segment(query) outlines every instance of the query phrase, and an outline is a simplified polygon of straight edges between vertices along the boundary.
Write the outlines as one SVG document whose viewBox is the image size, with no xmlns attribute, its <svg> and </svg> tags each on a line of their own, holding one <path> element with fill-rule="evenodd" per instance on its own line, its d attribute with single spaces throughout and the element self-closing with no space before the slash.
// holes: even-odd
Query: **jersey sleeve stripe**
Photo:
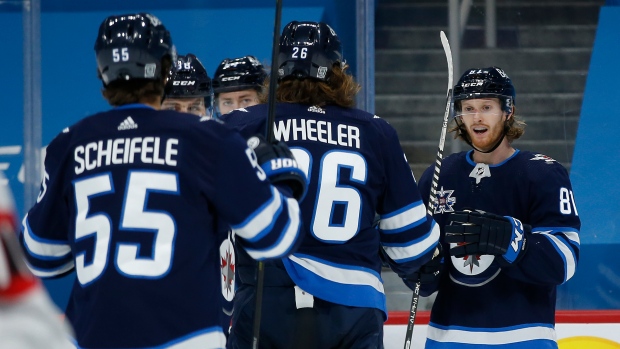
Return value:
<svg viewBox="0 0 620 349">
<path fill-rule="evenodd" d="M 70 245 L 59 242 L 52 242 L 49 240 L 42 239 L 33 234 L 28 222 L 28 215 L 27 213 L 22 222 L 23 226 L 23 231 L 24 245 L 26 248 L 28 253 L 34 257 L 44 260 L 52 260 L 66 258 L 71 252 Z"/>
<path fill-rule="evenodd" d="M 246 250 L 251 257 L 257 260 L 260 260 L 270 258 L 279 258 L 288 254 L 298 237 L 301 225 L 300 212 L 299 206 L 296 200 L 291 198 L 287 198 L 286 203 L 288 210 L 288 214 L 289 220 L 283 230 L 284 232 L 276 242 L 273 247 L 265 250 L 247 249 Z"/>
<path fill-rule="evenodd" d="M 555 235 L 562 234 L 575 245 L 580 247 L 580 239 L 578 234 L 578 230 L 572 228 L 566 227 L 537 227 L 531 231 L 534 233 L 551 233 Z"/>
<path fill-rule="evenodd" d="M 43 269 L 35 267 L 28 262 L 27 265 L 31 272 L 36 276 L 42 278 L 49 278 L 57 276 L 64 274 L 68 272 L 74 268 L 74 261 L 70 260 L 68 263 L 64 264 L 59 267 L 51 269 Z"/>
<path fill-rule="evenodd" d="M 418 225 L 426 220 L 426 209 L 422 201 L 418 201 L 388 214 L 381 215 L 381 219 L 379 223 L 379 228 L 386 234 L 400 232 L 404 228 L 408 228 L 415 225 Z"/>
<path fill-rule="evenodd" d="M 237 235 L 251 242 L 258 240 L 272 228 L 282 209 L 282 197 L 275 187 L 271 187 L 273 197 L 260 207 L 254 212 L 242 223 L 235 225 L 230 225 Z"/>
<path fill-rule="evenodd" d="M 423 238 L 410 241 L 405 244 L 383 243 L 384 250 L 388 255 L 391 258 L 396 262 L 400 263 L 414 260 L 426 254 L 431 249 L 435 247 L 440 235 L 440 230 L 438 225 L 433 220 L 431 230 Z"/>
<path fill-rule="evenodd" d="M 568 281 L 574 275 L 576 268 L 576 260 L 574 252 L 563 240 L 553 235 L 548 232 L 539 232 L 537 233 L 543 235 L 549 239 L 561 258 L 564 262 L 565 275 L 564 276 L 564 282 Z"/>
</svg>

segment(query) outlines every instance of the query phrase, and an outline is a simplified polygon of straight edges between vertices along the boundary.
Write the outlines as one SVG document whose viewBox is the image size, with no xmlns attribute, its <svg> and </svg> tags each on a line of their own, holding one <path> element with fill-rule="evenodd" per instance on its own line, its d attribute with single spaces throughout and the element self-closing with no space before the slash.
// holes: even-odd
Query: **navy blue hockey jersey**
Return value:
<svg viewBox="0 0 620 349">
<path fill-rule="evenodd" d="M 470 348 L 471 344 L 478 348 L 556 348 L 554 325 L 555 321 L 556 287 L 570 279 L 575 271 L 579 255 L 579 237 L 580 221 L 567 171 L 556 161 L 542 154 L 516 150 L 510 158 L 497 165 L 476 164 L 472 159 L 472 151 L 453 154 L 443 161 L 438 184 L 437 203 L 433 208 L 435 221 L 443 228 L 449 213 L 467 208 L 482 210 L 504 216 L 512 216 L 532 226 L 532 233 L 528 235 L 525 255 L 516 265 L 501 268 L 493 255 L 481 255 L 459 258 L 448 256 L 448 246 L 444 245 L 446 271 L 440 281 L 438 294 L 433 307 L 428 331 L 426 348 Z M 428 202 L 434 166 L 430 166 L 419 180 L 423 198 Z M 422 289 L 422 295 L 432 293 L 436 289 Z"/>
<path fill-rule="evenodd" d="M 309 180 L 307 196 L 300 203 L 306 234 L 299 251 L 282 260 L 287 272 L 296 285 L 318 298 L 342 305 L 380 309 L 387 315 L 385 294 L 380 274 L 381 264 L 378 250 L 381 243 L 386 253 L 398 264 L 394 267 L 401 276 L 415 271 L 430 258 L 439 238 L 439 230 L 434 221 L 427 215 L 414 178 L 401 147 L 395 130 L 384 120 L 360 110 L 332 106 L 322 107 L 285 103 L 279 103 L 276 109 L 275 138 L 287 143 L 301 168 L 307 173 Z M 239 128 L 246 137 L 265 131 L 268 105 L 260 105 L 238 110 L 224 116 L 224 121 L 233 127 Z M 381 219 L 377 230 L 373 225 L 377 213 Z"/>
<path fill-rule="evenodd" d="M 75 329 L 78 348 L 223 348 L 221 274 L 220 264 L 221 222 L 229 222 L 236 233 L 236 242 L 257 259 L 278 258 L 288 254 L 295 248 L 300 232 L 300 211 L 297 201 L 283 194 L 267 180 L 254 154 L 239 135 L 216 121 L 172 111 L 157 111 L 143 105 L 130 105 L 88 117 L 63 131 L 48 145 L 45 163 L 45 176 L 37 202 L 24 218 L 21 238 L 31 270 L 40 277 L 56 277 L 75 270 L 77 275 L 66 313 Z"/>
</svg>

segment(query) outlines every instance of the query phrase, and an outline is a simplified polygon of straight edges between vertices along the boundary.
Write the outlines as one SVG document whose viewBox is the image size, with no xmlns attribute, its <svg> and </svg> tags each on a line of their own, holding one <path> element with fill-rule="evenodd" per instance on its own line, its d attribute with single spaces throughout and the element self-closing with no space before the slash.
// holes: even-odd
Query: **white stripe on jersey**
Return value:
<svg viewBox="0 0 620 349">
<path fill-rule="evenodd" d="M 576 263 L 572 248 L 565 243 L 565 242 L 554 235 L 549 231 L 533 231 L 533 233 L 539 234 L 543 235 L 548 238 L 561 254 L 565 262 L 565 271 L 564 282 L 568 281 L 574 274 L 576 270 Z M 575 237 L 578 241 L 577 233 L 571 232 L 556 232 L 564 235 L 570 240 L 575 241 Z M 580 243 L 577 241 L 578 245 Z"/>
<path fill-rule="evenodd" d="M 288 209 L 289 221 L 286 226 L 286 230 L 277 242 L 276 245 L 267 250 L 262 250 L 246 249 L 246 251 L 253 259 L 260 260 L 268 258 L 276 258 L 285 256 L 290 250 L 299 234 L 300 226 L 300 215 L 298 202 L 294 199 L 287 197 L 286 202 Z"/>
<path fill-rule="evenodd" d="M 31 272 L 36 276 L 40 278 L 49 278 L 61 275 L 73 269 L 74 267 L 74 261 L 72 260 L 67 263 L 59 267 L 52 270 L 48 270 L 38 269 L 34 267 L 28 263 L 26 263 Z"/>
<path fill-rule="evenodd" d="M 493 329 L 493 332 L 470 328 L 466 329 L 450 329 L 446 330 L 437 328 L 430 323 L 427 330 L 427 338 L 439 342 L 446 342 L 459 343 L 473 345 L 497 345 L 521 342 L 535 340 L 547 340 L 556 341 L 556 336 L 554 328 L 550 325 L 548 327 L 542 326 L 536 326 L 504 330 L 500 329 Z"/>
<path fill-rule="evenodd" d="M 271 188 L 272 194 L 272 198 L 250 215 L 246 221 L 231 227 L 236 234 L 245 239 L 251 241 L 266 229 L 273 224 L 279 215 L 279 211 L 282 209 L 282 199 L 281 195 L 273 185 Z"/>
<path fill-rule="evenodd" d="M 177 344 L 167 343 L 161 346 L 153 347 L 153 349 L 193 349 L 197 348 L 206 349 L 224 349 L 226 346 L 226 338 L 220 327 L 214 330 L 214 328 L 207 329 L 208 332 L 199 334 L 194 336 L 195 333 L 189 334 L 190 338 L 182 341 L 176 340 Z M 81 347 L 75 346 L 76 349 L 82 349 Z"/>
<path fill-rule="evenodd" d="M 166 348 L 171 349 L 192 349 L 196 348 L 207 349 L 222 349 L 226 347 L 226 338 L 223 332 L 220 330 L 206 333 L 199 335 L 184 341 L 170 346 L 166 346 Z"/>
<path fill-rule="evenodd" d="M 397 230 L 413 224 L 418 222 L 426 218 L 426 209 L 422 201 L 420 201 L 412 207 L 405 210 L 390 217 L 390 215 L 394 213 L 383 215 L 381 219 L 379 223 L 379 228 L 386 233 L 390 233 L 390 230 Z M 388 216 L 387 218 L 383 218 L 383 217 Z"/>
<path fill-rule="evenodd" d="M 436 245 L 440 235 L 440 230 L 438 225 L 433 220 L 431 230 L 423 240 L 415 240 L 412 244 L 404 246 L 384 246 L 384 249 L 390 258 L 397 262 L 415 259 L 430 249 L 431 247 Z"/>
<path fill-rule="evenodd" d="M 36 240 L 35 235 L 32 234 L 27 220 L 29 215 L 27 213 L 22 222 L 23 226 L 23 230 L 24 240 L 26 246 L 30 254 L 34 257 L 60 258 L 68 256 L 71 252 L 71 248 L 69 244 L 57 243 L 47 243 Z"/>
<path fill-rule="evenodd" d="M 317 260 L 290 255 L 288 258 L 295 263 L 324 279 L 341 284 L 360 285 L 364 285 L 372 287 L 379 292 L 384 294 L 384 289 L 382 281 L 375 275 L 366 271 L 357 269 L 350 269 L 340 268 L 322 263 Z"/>
</svg>

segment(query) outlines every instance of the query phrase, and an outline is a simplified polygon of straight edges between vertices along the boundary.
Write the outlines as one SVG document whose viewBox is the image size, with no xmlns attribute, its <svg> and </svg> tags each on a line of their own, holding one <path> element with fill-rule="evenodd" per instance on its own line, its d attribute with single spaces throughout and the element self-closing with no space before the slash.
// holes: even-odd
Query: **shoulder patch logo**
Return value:
<svg viewBox="0 0 620 349">
<path fill-rule="evenodd" d="M 318 113 L 325 114 L 325 110 L 317 106 L 310 106 L 307 111 L 309 112 L 313 112 Z"/>
<path fill-rule="evenodd" d="M 231 239 L 231 233 L 229 230 L 229 237 L 221 243 L 220 248 L 221 289 L 222 294 L 227 301 L 232 301 L 235 294 L 235 271 L 236 261 L 234 249 Z"/>
<path fill-rule="evenodd" d="M 452 197 L 454 190 L 444 190 L 442 185 L 441 189 L 436 192 L 436 201 L 434 205 L 434 214 L 438 214 L 450 212 L 454 212 L 453 206 L 456 202 L 456 197 Z"/>
<path fill-rule="evenodd" d="M 138 124 L 133 120 L 131 116 L 129 116 L 122 122 L 121 122 L 117 128 L 119 131 L 132 129 L 136 129 L 138 128 Z"/>
<path fill-rule="evenodd" d="M 547 155 L 541 154 L 535 154 L 535 156 L 529 160 L 543 160 L 547 163 L 549 164 L 554 162 L 557 161 Z"/>
</svg>

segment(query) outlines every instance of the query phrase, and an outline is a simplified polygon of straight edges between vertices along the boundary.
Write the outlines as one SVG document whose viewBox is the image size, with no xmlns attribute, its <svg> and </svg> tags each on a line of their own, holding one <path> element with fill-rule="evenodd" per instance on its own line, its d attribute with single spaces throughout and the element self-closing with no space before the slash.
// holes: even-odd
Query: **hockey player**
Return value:
<svg viewBox="0 0 620 349">
<path fill-rule="evenodd" d="M 298 199 L 305 194 L 306 178 L 284 143 L 271 144 L 258 137 L 250 139 L 253 151 L 240 136 L 216 121 L 202 119 L 189 114 L 158 110 L 171 63 L 177 59 L 169 32 L 158 19 L 150 14 L 141 13 L 108 17 L 101 25 L 95 45 L 98 68 L 103 84 L 103 95 L 115 109 L 90 116 L 63 130 L 48 146 L 45 162 L 45 176 L 37 202 L 24 218 L 21 238 L 32 271 L 40 277 L 56 277 L 75 270 L 77 276 L 66 312 L 75 329 L 77 346 L 83 348 L 224 348 L 225 340 L 221 323 L 221 308 L 218 223 L 225 220 L 235 230 L 238 247 L 245 248 L 253 259 L 281 258 L 296 248 L 301 226 Z M 276 173 L 270 167 L 271 162 L 283 164 Z"/>
<path fill-rule="evenodd" d="M 62 323 L 60 310 L 53 303 L 42 284 L 28 269 L 25 263 L 22 250 L 17 239 L 18 220 L 16 218 L 13 197 L 8 185 L 0 184 L 0 348 L 38 349 L 42 348 L 57 349 L 68 349 L 73 348 L 69 340 L 72 332 L 68 325 Z M 0 170 L 0 180 L 5 178 Z"/>
<path fill-rule="evenodd" d="M 175 110 L 179 112 L 190 113 L 205 118 L 211 118 L 213 109 L 213 95 L 212 82 L 204 67 L 195 55 L 190 53 L 185 56 L 177 56 L 177 61 L 171 72 L 165 91 L 165 96 L 161 110 Z M 221 286 L 223 299 L 223 323 L 224 333 L 228 334 L 230 319 L 233 310 L 232 303 L 235 291 L 234 279 L 235 255 L 233 238 L 233 233 L 225 222 L 220 222 L 218 231 L 221 231 L 220 257 L 219 262 L 221 269 Z"/>
<path fill-rule="evenodd" d="M 438 244 L 439 230 L 432 218 L 427 215 L 410 168 L 404 156 L 395 130 L 381 118 L 352 107 L 359 87 L 347 72 L 339 39 L 333 29 L 324 23 L 293 21 L 286 26 L 281 38 L 277 63 L 279 68 L 279 84 L 276 91 L 275 137 L 287 143 L 310 180 L 308 193 L 300 204 L 307 233 L 298 252 L 279 261 L 265 263 L 265 286 L 261 327 L 259 344 L 263 348 L 383 348 L 383 324 L 387 317 L 386 300 L 380 275 L 381 268 L 380 247 L 394 262 L 394 269 L 403 277 L 414 275 L 419 267 L 430 259 Z M 229 348 L 250 348 L 255 297 L 255 264 L 240 250 L 237 267 L 240 284 L 236 297 Z M 240 129 L 248 136 L 264 130 L 269 106 L 263 104 L 225 114 L 224 121 Z M 375 213 L 381 217 L 377 230 L 374 226 Z"/>
<path fill-rule="evenodd" d="M 213 83 L 217 109 L 220 115 L 224 115 L 235 109 L 249 107 L 259 103 L 259 99 L 267 73 L 261 63 L 253 56 L 248 55 L 243 57 L 232 59 L 225 59 L 221 62 L 216 71 L 214 76 Z"/>
<path fill-rule="evenodd" d="M 190 113 L 202 117 L 211 117 L 213 109 L 213 97 L 212 82 L 207 72 L 202 64 L 194 54 L 189 53 L 185 56 L 179 55 L 166 87 L 165 98 L 162 104 L 161 110 L 175 110 L 179 112 Z"/>
<path fill-rule="evenodd" d="M 437 201 L 432 204 L 435 219 L 441 227 L 445 266 L 434 282 L 424 285 L 420 293 L 427 296 L 438 289 L 431 315 L 425 348 L 556 348 L 554 326 L 556 287 L 570 279 L 575 271 L 579 255 L 579 236 L 580 222 L 568 174 L 564 167 L 551 158 L 539 153 L 515 149 L 511 143 L 523 135 L 525 124 L 515 116 L 515 90 L 510 79 L 501 68 L 467 69 L 454 88 L 455 126 L 451 131 L 474 149 L 452 155 L 443 160 L 438 184 Z M 434 165 L 425 171 L 420 181 L 422 197 L 428 201 Z"/>
</svg>

